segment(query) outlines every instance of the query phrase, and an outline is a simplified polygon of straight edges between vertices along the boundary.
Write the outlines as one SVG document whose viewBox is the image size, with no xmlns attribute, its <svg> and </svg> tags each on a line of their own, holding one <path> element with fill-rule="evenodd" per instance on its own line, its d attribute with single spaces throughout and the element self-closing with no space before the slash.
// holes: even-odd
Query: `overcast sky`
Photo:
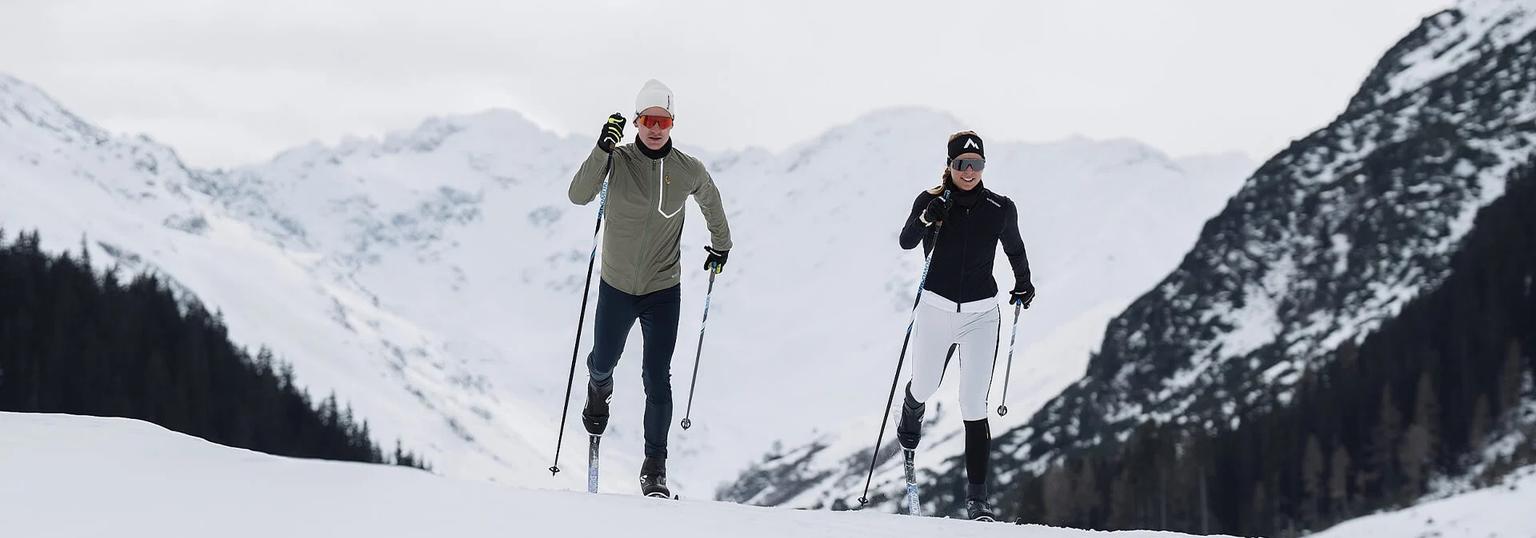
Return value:
<svg viewBox="0 0 1536 538">
<path fill-rule="evenodd" d="M 1080 135 L 1096 138 L 1132 137 L 1177 155 L 1236 150 L 1262 160 L 1337 115 L 1377 59 L 1424 17 L 1452 5 L 1453 0 L 1114 0 L 855 2 L 777 0 L 772 2 L 682 1 L 619 2 L 467 0 L 403 1 L 0 0 L 0 70 L 38 85 L 83 117 L 114 131 L 147 134 L 176 148 L 194 166 L 227 166 L 266 160 L 282 149 L 316 140 L 331 144 L 348 134 L 370 136 L 413 126 L 426 117 L 510 107 L 552 131 L 595 136 L 608 112 L 632 110 L 634 94 L 648 77 L 660 78 L 676 91 L 679 119 L 674 135 L 687 144 L 722 149 L 761 146 L 778 150 L 877 108 L 918 104 L 952 113 L 990 139 L 1041 141 Z"/>
</svg>

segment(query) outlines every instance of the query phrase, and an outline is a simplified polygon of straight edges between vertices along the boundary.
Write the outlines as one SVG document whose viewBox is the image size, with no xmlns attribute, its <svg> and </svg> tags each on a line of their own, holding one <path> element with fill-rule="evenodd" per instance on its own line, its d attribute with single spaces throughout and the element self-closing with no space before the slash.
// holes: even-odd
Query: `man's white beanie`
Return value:
<svg viewBox="0 0 1536 538">
<path fill-rule="evenodd" d="M 637 115 L 652 107 L 660 107 L 666 110 L 669 116 L 675 117 L 672 91 L 666 85 L 655 79 L 647 81 L 637 95 L 635 111 Z"/>
</svg>

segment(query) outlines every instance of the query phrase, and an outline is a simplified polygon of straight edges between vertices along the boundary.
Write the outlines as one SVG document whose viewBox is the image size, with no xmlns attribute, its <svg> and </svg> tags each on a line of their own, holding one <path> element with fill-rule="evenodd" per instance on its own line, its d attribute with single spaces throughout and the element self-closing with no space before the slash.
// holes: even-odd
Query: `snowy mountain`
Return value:
<svg viewBox="0 0 1536 538">
<path fill-rule="evenodd" d="M 1510 170 L 1530 158 L 1536 142 L 1536 1 L 1471 2 L 1432 17 L 1386 56 L 1343 115 L 1265 163 L 1206 229 L 1183 263 L 1158 286 L 1113 320 L 1087 375 L 1034 418 L 1029 429 L 1013 432 L 1005 445 L 1041 462 L 1071 449 L 1107 442 L 1144 420 L 1214 427 L 1231 424 L 1249 411 L 1288 402 L 1288 385 L 1342 342 L 1368 333 L 1423 289 L 1435 286 L 1445 274 L 1445 263 L 1479 209 L 1500 196 Z"/>
<path fill-rule="evenodd" d="M 896 516 L 869 512 L 814 512 L 752 507 L 707 501 L 666 501 L 630 495 L 603 495 L 511 487 L 478 481 L 457 480 L 390 466 L 291 459 L 225 447 L 133 420 L 56 415 L 0 414 L 0 506 L 6 507 L 6 535 L 31 538 L 103 536 L 141 537 L 312 537 L 352 536 L 395 537 L 588 536 L 660 535 L 680 537 L 831 537 L 914 535 L 918 536 L 1068 538 L 1103 535 L 1069 529 Z M 1126 538 L 1187 536 L 1173 533 L 1125 532 L 1111 535 Z"/>
<path fill-rule="evenodd" d="M 1385 56 L 1338 119 L 1295 143 L 1261 166 L 1199 235 L 1196 243 L 1174 270 L 1111 321 L 1083 377 L 1075 380 L 1024 424 L 997 436 L 995 466 L 1004 485 L 1020 472 L 1040 473 L 1048 464 L 1083 450 L 1123 441 L 1135 427 L 1155 422 L 1208 430 L 1236 426 L 1246 416 L 1289 401 L 1291 385 L 1341 343 L 1362 337 L 1397 312 L 1403 303 L 1445 277 L 1447 254 L 1454 251 L 1478 210 L 1502 194 L 1504 178 L 1536 148 L 1536 1 L 1467 1 L 1431 17 Z M 738 482 L 736 498 L 769 504 L 836 507 L 858 497 L 866 464 L 826 442 L 776 450 Z M 930 491 L 951 492 L 960 488 L 963 462 L 951 457 L 921 477 Z M 887 457 L 875 483 L 893 493 L 900 465 Z"/>
<path fill-rule="evenodd" d="M 381 444 L 391 446 L 397 438 L 421 444 L 455 474 L 485 476 L 508 468 L 495 457 L 542 459 L 543 452 L 531 445 L 517 425 L 466 432 L 466 417 L 507 409 L 472 386 L 475 373 L 450 360 L 441 340 L 416 323 L 382 307 L 360 287 L 344 280 L 321 277 L 317 267 L 327 263 L 323 256 L 273 241 L 270 234 L 226 212 L 219 200 L 218 174 L 186 169 L 172 150 L 143 137 L 118 137 L 102 131 L 68 112 L 41 92 L 13 78 L 0 78 L 0 227 L 40 230 L 46 249 L 77 251 L 83 244 L 102 267 L 118 266 L 125 272 L 155 271 L 188 298 L 221 312 L 233 341 L 249 346 L 269 345 L 279 357 L 293 361 L 300 382 L 318 396 L 333 392 L 368 420 Z M 516 421 L 518 413 L 506 413 L 502 424 Z M 454 441 L 473 435 L 478 443 Z"/>
<path fill-rule="evenodd" d="M 410 131 L 290 150 L 267 163 L 230 170 L 188 170 L 169 149 L 150 140 L 106 134 L 16 78 L 0 77 L 0 227 L 41 230 L 45 249 L 79 250 L 82 239 L 100 265 L 158 272 L 223 317 L 236 343 L 270 346 L 314 393 L 336 392 L 386 445 L 399 438 L 447 475 L 578 490 L 580 472 L 548 476 L 595 207 L 569 206 L 564 193 L 574 167 L 590 148 L 588 137 L 556 137 L 508 110 L 429 120 Z M 964 124 L 947 115 L 919 108 L 876 112 L 781 153 L 693 151 L 707 162 L 723 193 L 738 247 L 715 289 L 693 414 L 693 430 L 672 429 L 673 482 L 687 496 L 706 496 L 775 442 L 790 446 L 839 431 L 854 445 L 872 435 L 922 260 L 896 246 L 897 231 L 915 193 L 938 182 L 943 139 Z M 1081 373 L 1100 326 L 1176 262 L 1203 220 L 1217 209 L 1251 167 L 1241 156 L 1170 158 L 1137 142 L 1075 140 L 1046 144 L 993 143 L 987 185 L 1019 202 L 1041 298 L 1021 322 L 1010 415 L 1019 420 Z M 605 445 L 605 476 L 634 476 L 640 451 L 638 359 L 621 360 L 614 418 Z M 705 286 L 702 272 L 684 276 L 683 322 L 673 372 L 680 399 L 690 370 Z M 696 213 L 684 233 L 684 264 L 701 265 L 705 231 Z M 572 420 L 562 464 L 580 467 L 580 428 Z M 607 479 L 605 489 L 631 491 L 631 479 Z M 678 129 L 680 147 L 693 152 L 685 126 Z"/>
</svg>

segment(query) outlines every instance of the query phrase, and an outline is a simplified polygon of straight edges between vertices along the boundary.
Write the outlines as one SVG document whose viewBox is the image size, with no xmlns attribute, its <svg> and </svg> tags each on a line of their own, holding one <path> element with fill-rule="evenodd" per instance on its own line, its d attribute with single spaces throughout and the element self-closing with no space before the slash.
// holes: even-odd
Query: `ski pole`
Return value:
<svg viewBox="0 0 1536 538">
<path fill-rule="evenodd" d="M 942 222 L 936 225 L 933 246 L 926 256 L 911 314 L 899 355 L 893 380 L 882 417 L 881 424 L 872 455 L 868 474 L 863 492 L 858 499 L 861 507 L 868 503 L 867 495 L 878 459 L 880 446 L 887 423 L 904 359 L 914 325 L 916 314 L 931 265 L 933 255 L 937 247 L 938 228 L 942 226 Z M 946 189 L 942 194 L 942 199 L 948 204 L 951 192 Z"/>
<path fill-rule="evenodd" d="M 685 412 L 685 417 L 681 422 L 681 426 L 685 431 L 691 427 L 691 406 L 697 381 L 697 377 L 705 331 L 713 285 L 717 274 L 716 270 L 711 270 L 709 277 L 698 343 L 695 361 L 690 387 L 687 405 Z"/>
<path fill-rule="evenodd" d="M 612 156 L 610 152 L 605 167 L 605 175 L 599 194 L 599 204 L 589 260 L 583 292 L 579 318 L 573 350 L 559 429 L 557 436 L 557 445 L 554 458 L 554 463 L 549 469 L 554 476 L 560 471 L 558 463 L 563 440 L 564 427 L 567 418 L 582 331 L 590 290 L 590 283 L 594 268 L 599 245 L 599 231 L 601 230 L 612 169 Z"/>
<path fill-rule="evenodd" d="M 1000 416 L 1006 416 L 1008 412 L 1006 404 L 1008 385 L 1011 374 L 1011 366 L 1013 358 L 1019 317 L 1022 303 L 1015 303 L 1013 323 L 1010 340 L 1008 356 L 1002 395 L 1002 400 L 997 410 Z"/>
</svg>

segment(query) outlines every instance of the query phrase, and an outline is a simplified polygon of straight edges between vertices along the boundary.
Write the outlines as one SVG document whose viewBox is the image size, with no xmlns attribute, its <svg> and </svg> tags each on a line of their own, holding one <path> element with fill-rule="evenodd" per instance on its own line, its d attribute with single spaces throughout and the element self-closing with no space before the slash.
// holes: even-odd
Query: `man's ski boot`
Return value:
<svg viewBox="0 0 1536 538">
<path fill-rule="evenodd" d="M 996 515 L 989 503 L 985 500 L 987 496 L 984 485 L 968 484 L 967 489 L 966 512 L 969 519 L 976 521 L 984 521 L 991 522 L 996 521 Z"/>
<path fill-rule="evenodd" d="M 666 484 L 666 478 L 665 459 L 646 457 L 642 465 L 640 475 L 640 483 L 644 496 L 671 499 L 672 495 Z"/>
<path fill-rule="evenodd" d="M 611 377 L 600 384 L 595 381 L 589 381 L 586 402 L 582 412 L 582 422 L 590 435 L 599 436 L 603 434 L 610 416 L 609 407 L 613 391 L 613 381 Z"/>
</svg>

